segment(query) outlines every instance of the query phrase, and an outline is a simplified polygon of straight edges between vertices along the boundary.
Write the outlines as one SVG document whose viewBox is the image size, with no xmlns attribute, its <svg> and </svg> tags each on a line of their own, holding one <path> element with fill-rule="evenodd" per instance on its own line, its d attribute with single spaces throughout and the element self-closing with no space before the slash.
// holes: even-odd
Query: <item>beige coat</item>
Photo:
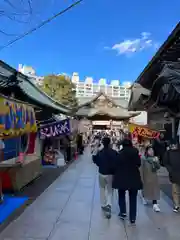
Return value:
<svg viewBox="0 0 180 240">
<path fill-rule="evenodd" d="M 158 176 L 156 172 L 152 172 L 151 167 L 151 165 L 146 160 L 142 160 L 141 171 L 141 175 L 143 183 L 143 188 L 142 192 L 143 196 L 146 200 L 159 200 L 160 198 L 160 189 L 159 185 Z"/>
</svg>

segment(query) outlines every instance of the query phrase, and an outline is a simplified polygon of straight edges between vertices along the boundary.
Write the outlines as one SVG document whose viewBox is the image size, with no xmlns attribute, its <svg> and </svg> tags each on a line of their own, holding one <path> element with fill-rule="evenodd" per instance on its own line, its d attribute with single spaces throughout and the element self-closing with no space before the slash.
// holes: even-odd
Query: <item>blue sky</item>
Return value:
<svg viewBox="0 0 180 240">
<path fill-rule="evenodd" d="M 118 0 L 84 0 L 84 2 L 70 11 L 66 13 L 32 34 L 19 41 L 11 46 L 0 51 L 0 58 L 4 61 L 17 68 L 19 63 L 33 66 L 36 70 L 38 75 L 44 75 L 52 73 L 59 73 L 64 72 L 70 74 L 73 72 L 79 72 L 80 78 L 83 79 L 87 76 L 92 76 L 94 79 L 105 78 L 110 80 L 117 79 L 121 82 L 126 81 L 134 81 L 155 53 L 158 47 L 164 42 L 179 20 L 180 0 L 169 1 L 159 0 L 153 0 L 149 1 L 137 0 L 122 1 Z M 64 8 L 73 1 L 67 0 L 40 0 L 32 5 L 33 13 L 29 22 L 25 24 L 12 21 L 6 18 L 2 18 L 1 30 L 11 33 L 19 34 L 33 27 L 41 21 Z M 0 34 L 0 46 L 2 46 L 15 37 Z M 18 3 L 18 0 L 11 1 Z"/>
</svg>

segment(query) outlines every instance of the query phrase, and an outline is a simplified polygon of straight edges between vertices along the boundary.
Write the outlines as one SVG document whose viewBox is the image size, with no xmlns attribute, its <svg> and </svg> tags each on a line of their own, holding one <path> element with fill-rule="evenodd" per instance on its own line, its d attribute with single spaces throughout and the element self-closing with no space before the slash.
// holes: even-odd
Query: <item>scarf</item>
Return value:
<svg viewBox="0 0 180 240">
<path fill-rule="evenodd" d="M 154 157 L 149 157 L 151 156 L 145 157 L 144 155 L 144 160 L 148 162 L 151 166 L 151 171 L 153 172 L 157 172 L 160 168 L 161 167 L 159 161 L 159 160 Z"/>
</svg>

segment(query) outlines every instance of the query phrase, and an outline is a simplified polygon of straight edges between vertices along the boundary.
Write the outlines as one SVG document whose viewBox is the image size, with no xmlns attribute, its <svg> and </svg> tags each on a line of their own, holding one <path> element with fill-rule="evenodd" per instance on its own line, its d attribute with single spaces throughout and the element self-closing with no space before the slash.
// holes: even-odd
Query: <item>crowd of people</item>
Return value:
<svg viewBox="0 0 180 240">
<path fill-rule="evenodd" d="M 139 142 L 131 138 L 130 134 L 121 134 L 121 139 L 115 139 L 113 134 L 99 133 L 93 137 L 91 148 L 93 162 L 97 165 L 99 173 L 99 183 L 101 207 L 107 218 L 111 217 L 112 200 L 114 192 L 118 192 L 119 216 L 121 219 L 125 219 L 127 215 L 126 206 L 126 192 L 128 192 L 129 198 L 129 219 L 131 224 L 135 224 L 137 212 L 137 202 L 138 190 L 140 193 L 143 204 L 152 204 L 152 207 L 155 212 L 160 212 L 160 207 L 158 203 L 160 199 L 160 188 L 158 178 L 158 170 L 163 166 L 167 168 L 172 184 L 172 195 L 174 203 L 174 212 L 178 212 L 180 205 L 180 173 L 179 175 L 180 164 L 177 158 L 180 153 L 178 148 L 174 145 L 168 146 L 166 142 L 163 139 L 163 135 L 158 139 L 151 141 L 147 140 Z"/>
</svg>

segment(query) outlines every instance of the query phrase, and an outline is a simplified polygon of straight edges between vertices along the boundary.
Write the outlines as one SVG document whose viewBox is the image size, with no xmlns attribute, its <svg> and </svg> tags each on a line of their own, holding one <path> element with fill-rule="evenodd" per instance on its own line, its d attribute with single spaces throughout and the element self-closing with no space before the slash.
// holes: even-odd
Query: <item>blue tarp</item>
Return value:
<svg viewBox="0 0 180 240">
<path fill-rule="evenodd" d="M 27 197 L 15 197 L 7 195 L 4 196 L 4 201 L 1 205 L 0 203 L 0 224 L 2 224 L 8 217 L 25 203 L 28 199 Z"/>
</svg>

